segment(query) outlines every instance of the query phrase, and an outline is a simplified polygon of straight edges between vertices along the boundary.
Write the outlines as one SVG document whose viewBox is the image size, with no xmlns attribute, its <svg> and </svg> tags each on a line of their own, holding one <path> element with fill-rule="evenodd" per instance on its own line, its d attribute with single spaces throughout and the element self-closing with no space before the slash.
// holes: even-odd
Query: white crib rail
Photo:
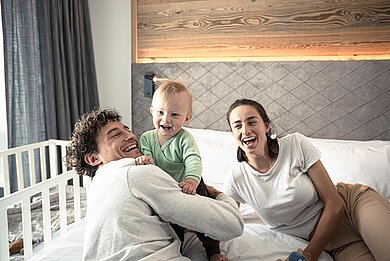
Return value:
<svg viewBox="0 0 390 261">
<path fill-rule="evenodd" d="M 26 187 L 24 173 L 24 169 L 27 167 L 23 164 L 28 164 L 30 186 L 37 183 L 36 176 L 36 163 L 39 162 L 40 168 L 40 181 L 45 181 L 48 177 L 53 177 L 66 170 L 62 160 L 66 153 L 66 146 L 69 141 L 61 140 L 50 140 L 36 143 L 0 151 L 0 167 L 2 164 L 2 169 L 0 169 L 0 176 L 3 180 L 4 188 L 4 195 L 6 196 L 11 194 L 9 166 L 9 159 L 15 158 L 18 192 Z M 46 161 L 49 160 L 49 168 L 50 176 L 47 170 Z M 61 168 L 59 168 L 58 160 L 62 161 Z M 27 161 L 23 159 L 23 156 L 27 157 Z M 49 155 L 45 156 L 47 152 Z"/>
<path fill-rule="evenodd" d="M 51 207 L 50 196 L 52 188 L 56 188 L 58 192 L 59 218 L 59 233 L 62 237 L 68 230 L 70 225 L 77 224 L 82 219 L 81 206 L 81 201 L 80 176 L 73 170 L 68 171 L 62 159 L 66 156 L 66 147 L 69 141 L 59 140 L 50 140 L 41 142 L 2 151 L 0 151 L 0 176 L 4 185 L 4 197 L 0 198 L 0 260 L 9 260 L 8 224 L 7 209 L 17 204 L 21 205 L 23 244 L 24 242 L 24 257 L 27 261 L 33 254 L 33 250 L 31 216 L 31 197 L 40 193 L 42 198 L 43 243 L 45 249 L 52 241 L 52 232 Z M 75 223 L 67 224 L 67 204 L 66 193 L 68 184 L 72 184 L 74 204 L 73 203 L 74 219 Z M 10 182 L 10 172 L 9 163 L 14 161 L 15 167 L 13 171 L 17 176 L 17 191 L 11 193 Z M 83 181 L 83 186 L 87 191 L 91 181 L 89 177 L 84 176 Z M 29 184 L 24 183 L 27 174 Z M 36 170 L 40 172 L 38 177 Z M 37 175 L 39 180 L 36 179 Z"/>
<path fill-rule="evenodd" d="M 24 246 L 24 255 L 25 261 L 33 255 L 33 247 L 31 225 L 31 219 L 30 198 L 40 192 L 42 196 L 43 226 L 44 242 L 44 247 L 46 247 L 52 242 L 52 236 L 50 214 L 50 199 L 49 190 L 54 187 L 58 186 L 60 215 L 60 235 L 62 236 L 68 231 L 66 204 L 66 189 L 65 187 L 69 180 L 72 180 L 74 197 L 75 201 L 74 206 L 75 223 L 80 222 L 81 218 L 79 176 L 74 170 L 71 170 L 49 179 L 36 184 L 24 189 L 11 194 L 0 199 L 0 226 L 2 231 L 0 234 L 0 260 L 9 260 L 8 241 L 8 231 L 7 208 L 17 203 L 21 203 L 22 209 L 23 240 Z"/>
</svg>

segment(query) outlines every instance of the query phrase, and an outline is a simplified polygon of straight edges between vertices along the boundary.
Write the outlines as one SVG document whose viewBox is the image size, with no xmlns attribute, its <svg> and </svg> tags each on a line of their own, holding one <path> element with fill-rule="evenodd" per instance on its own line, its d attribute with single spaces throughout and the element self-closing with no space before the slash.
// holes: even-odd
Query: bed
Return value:
<svg viewBox="0 0 390 261">
<path fill-rule="evenodd" d="M 85 199 L 87 195 L 87 186 L 81 187 L 78 176 L 71 170 L 59 172 L 49 178 L 0 199 L 0 215 L 1 227 L 6 226 L 7 209 L 22 201 L 22 210 L 27 212 L 22 222 L 25 247 L 24 256 L 20 254 L 12 255 L 10 259 L 17 258 L 22 259 L 27 256 L 29 260 L 81 260 L 83 241 L 83 214 L 85 210 Z M 341 181 L 352 183 L 359 182 L 372 186 L 388 199 L 390 199 L 390 141 L 359 141 L 331 140 L 311 138 L 312 143 L 322 152 L 322 162 L 327 169 L 334 183 Z M 230 260 L 274 260 L 287 256 L 289 252 L 307 244 L 304 240 L 286 234 L 269 231 L 252 209 L 244 204 L 239 208 L 245 222 L 243 235 L 230 241 L 221 243 L 222 252 L 226 253 Z M 221 188 L 225 176 L 236 161 L 236 146 L 229 132 L 187 128 L 194 136 L 200 149 L 203 163 L 203 176 L 206 183 Z M 32 242 L 32 234 L 25 231 L 32 228 L 29 210 L 31 195 L 41 194 L 46 199 L 42 200 L 42 210 L 47 222 L 53 222 L 45 211 L 50 202 L 56 201 L 51 199 L 51 192 L 50 187 L 55 194 L 58 187 L 59 197 L 59 206 L 58 210 L 59 232 L 49 226 L 49 231 L 43 232 L 43 241 L 29 245 L 27 243 Z M 189 255 L 200 251 L 200 242 L 191 234 L 186 235 L 184 246 Z M 0 246 L 0 260 L 8 260 L 8 242 L 9 238 L 2 228 Z M 323 261 L 331 261 L 330 256 L 324 252 L 319 258 Z M 53 153 L 56 163 L 53 163 L 53 168 L 58 166 L 60 153 Z M 202 260 L 202 258 L 193 257 L 192 260 Z M 69 216 L 73 216 L 73 220 L 69 220 Z M 49 155 L 43 153 L 42 157 Z M 71 210 L 66 210 L 70 206 Z"/>
</svg>

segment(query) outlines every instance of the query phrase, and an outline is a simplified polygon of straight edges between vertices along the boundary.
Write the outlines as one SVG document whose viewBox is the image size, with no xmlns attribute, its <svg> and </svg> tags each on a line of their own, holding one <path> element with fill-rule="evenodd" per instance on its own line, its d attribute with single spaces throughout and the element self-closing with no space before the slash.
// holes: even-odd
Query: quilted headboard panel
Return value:
<svg viewBox="0 0 390 261">
<path fill-rule="evenodd" d="M 194 116 L 188 127 L 205 128 L 217 130 L 227 130 L 228 126 L 225 119 L 225 114 L 230 104 L 237 98 L 249 97 L 255 99 L 264 105 L 275 124 L 277 132 L 281 134 L 299 132 L 311 137 L 339 139 L 368 140 L 377 139 L 390 140 L 390 60 L 381 61 L 313 61 L 281 62 L 232 62 L 196 63 L 132 64 L 132 73 L 133 130 L 138 134 L 153 127 L 149 110 L 151 99 L 144 97 L 143 88 L 144 73 L 152 72 L 162 78 L 178 79 L 188 86 L 194 97 Z"/>
</svg>

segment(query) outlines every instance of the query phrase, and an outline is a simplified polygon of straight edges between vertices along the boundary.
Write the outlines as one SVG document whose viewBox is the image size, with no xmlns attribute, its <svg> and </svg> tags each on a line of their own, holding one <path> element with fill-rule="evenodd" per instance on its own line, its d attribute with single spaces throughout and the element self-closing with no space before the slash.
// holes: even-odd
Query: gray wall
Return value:
<svg viewBox="0 0 390 261">
<path fill-rule="evenodd" d="M 375 139 L 390 140 L 390 60 L 382 61 L 316 61 L 282 62 L 234 62 L 198 63 L 132 64 L 132 112 L 133 131 L 138 135 L 145 131 L 153 128 L 149 108 L 152 100 L 143 96 L 143 81 L 145 73 L 153 72 L 161 78 L 179 79 L 190 89 L 194 97 L 193 109 L 194 113 L 193 119 L 187 126 L 192 127 L 219 130 L 229 130 L 225 118 L 225 114 L 230 104 L 237 98 L 252 98 L 263 104 L 275 126 L 278 134 L 284 134 L 294 132 L 300 132 L 308 136 L 324 138 L 362 140 L 370 140 Z"/>
</svg>

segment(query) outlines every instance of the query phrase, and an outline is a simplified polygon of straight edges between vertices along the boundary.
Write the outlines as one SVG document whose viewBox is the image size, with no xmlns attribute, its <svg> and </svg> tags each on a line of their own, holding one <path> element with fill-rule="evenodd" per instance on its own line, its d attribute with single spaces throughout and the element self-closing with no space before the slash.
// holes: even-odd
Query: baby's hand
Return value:
<svg viewBox="0 0 390 261">
<path fill-rule="evenodd" d="M 154 164 L 154 160 L 151 158 L 147 156 L 143 155 L 144 156 L 140 156 L 136 158 L 135 159 L 136 165 L 143 165 Z"/>
<path fill-rule="evenodd" d="M 193 179 L 187 179 L 179 183 L 179 186 L 183 189 L 181 190 L 185 193 L 194 195 L 196 193 L 196 189 L 198 184 L 198 182 Z"/>
</svg>

